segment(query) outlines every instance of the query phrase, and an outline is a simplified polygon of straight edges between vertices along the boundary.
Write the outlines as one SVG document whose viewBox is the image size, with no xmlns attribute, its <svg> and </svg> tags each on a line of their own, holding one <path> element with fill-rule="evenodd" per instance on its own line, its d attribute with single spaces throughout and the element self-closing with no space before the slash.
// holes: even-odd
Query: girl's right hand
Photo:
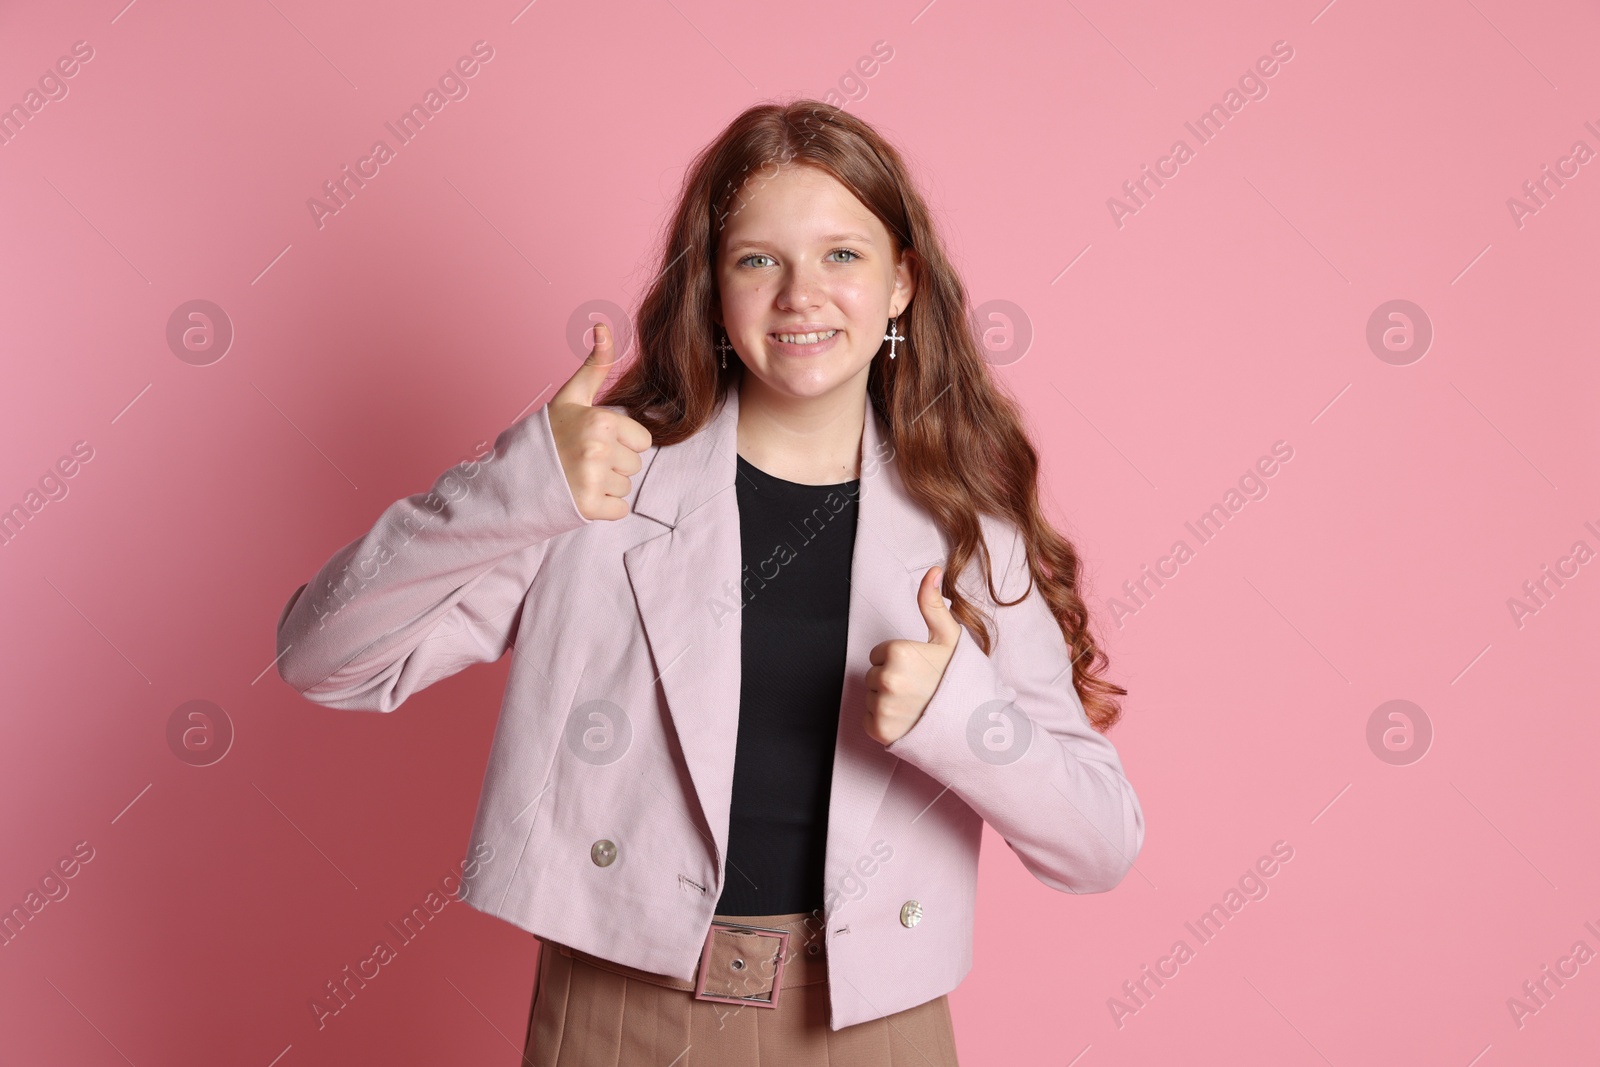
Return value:
<svg viewBox="0 0 1600 1067">
<path fill-rule="evenodd" d="M 631 488 L 631 476 L 641 470 L 640 454 L 652 446 L 652 436 L 643 425 L 624 414 L 592 406 L 615 360 L 609 329 L 601 322 L 593 326 L 596 342 L 588 358 L 548 402 L 548 418 L 564 473 L 578 510 L 585 518 L 617 520 L 630 514 L 625 498 Z"/>
</svg>

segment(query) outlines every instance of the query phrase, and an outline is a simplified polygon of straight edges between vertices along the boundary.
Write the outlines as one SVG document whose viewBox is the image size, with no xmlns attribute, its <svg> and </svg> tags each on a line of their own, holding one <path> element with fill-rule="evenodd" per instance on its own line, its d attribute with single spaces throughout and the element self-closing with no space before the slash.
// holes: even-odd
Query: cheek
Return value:
<svg viewBox="0 0 1600 1067">
<path fill-rule="evenodd" d="M 833 303 L 838 307 L 853 321 L 859 324 L 872 320 L 882 314 L 887 306 L 887 296 L 879 285 L 864 282 L 842 284 L 834 288 L 832 295 Z"/>
<path fill-rule="evenodd" d="M 730 324 L 742 323 L 756 318 L 764 304 L 764 298 L 759 288 L 748 285 L 742 286 L 723 283 L 721 290 L 721 301 L 723 314 Z"/>
</svg>

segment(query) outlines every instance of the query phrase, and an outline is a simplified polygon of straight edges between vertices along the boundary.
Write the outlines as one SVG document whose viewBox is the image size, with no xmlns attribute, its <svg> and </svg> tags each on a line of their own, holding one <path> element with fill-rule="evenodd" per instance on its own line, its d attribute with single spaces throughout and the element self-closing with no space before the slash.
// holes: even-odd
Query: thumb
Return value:
<svg viewBox="0 0 1600 1067">
<path fill-rule="evenodd" d="M 940 583 L 943 574 L 942 567 L 935 566 L 925 573 L 919 591 L 919 607 L 929 630 L 929 643 L 949 647 L 955 647 L 960 633 L 960 624 L 945 603 L 940 590 Z"/>
<path fill-rule="evenodd" d="M 616 358 L 610 330 L 604 322 L 596 322 L 593 326 L 595 344 L 583 363 L 551 399 L 552 404 L 558 402 L 592 406 L 594 399 L 603 385 Z"/>
</svg>

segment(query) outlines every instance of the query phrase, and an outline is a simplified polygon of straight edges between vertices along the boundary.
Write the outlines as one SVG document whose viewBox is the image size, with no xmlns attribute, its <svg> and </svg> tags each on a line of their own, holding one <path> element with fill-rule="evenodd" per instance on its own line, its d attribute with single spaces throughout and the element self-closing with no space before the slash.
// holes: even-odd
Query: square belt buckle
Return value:
<svg viewBox="0 0 1600 1067">
<path fill-rule="evenodd" d="M 791 933 L 786 930 L 751 926 L 713 920 L 707 934 L 698 968 L 693 995 L 695 999 L 734 1004 L 747 1004 L 770 1008 L 776 1008 L 781 985 L 781 978 L 787 958 L 787 943 Z M 751 932 L 772 937 L 778 941 L 776 963 L 771 982 L 770 996 L 744 996 L 709 992 L 706 988 L 714 936 L 718 927 L 740 932 Z"/>
</svg>

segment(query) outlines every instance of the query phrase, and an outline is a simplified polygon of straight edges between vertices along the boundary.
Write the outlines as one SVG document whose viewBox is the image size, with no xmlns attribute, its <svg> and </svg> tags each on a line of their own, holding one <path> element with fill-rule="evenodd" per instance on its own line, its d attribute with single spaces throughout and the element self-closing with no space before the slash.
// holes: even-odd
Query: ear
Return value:
<svg viewBox="0 0 1600 1067">
<path fill-rule="evenodd" d="M 897 316 L 904 313 L 916 291 L 917 279 L 921 264 L 920 258 L 914 249 L 906 248 L 902 252 L 896 268 L 894 284 L 890 303 L 892 315 Z"/>
</svg>

